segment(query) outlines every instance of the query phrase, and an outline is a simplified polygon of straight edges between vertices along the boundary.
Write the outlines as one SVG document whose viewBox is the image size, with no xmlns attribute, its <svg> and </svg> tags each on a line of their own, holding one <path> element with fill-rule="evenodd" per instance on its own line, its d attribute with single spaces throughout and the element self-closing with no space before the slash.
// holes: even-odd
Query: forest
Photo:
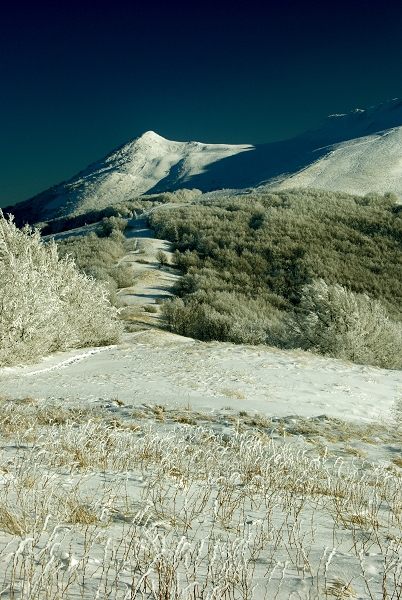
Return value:
<svg viewBox="0 0 402 600">
<path fill-rule="evenodd" d="M 402 296 L 402 208 L 394 194 L 357 196 L 344 193 L 306 189 L 234 195 L 201 194 L 199 190 L 181 190 L 136 198 L 88 215 L 79 215 L 19 229 L 11 218 L 0 217 L 0 231 L 2 239 L 0 297 L 4 309 L 1 314 L 0 331 L 4 356 L 0 360 L 3 365 L 33 359 L 43 353 L 68 347 L 102 343 L 119 337 L 122 328 L 116 321 L 119 304 L 117 290 L 134 284 L 131 266 L 118 263 L 127 251 L 135 249 L 136 241 L 127 242 L 124 232 L 129 219 L 145 213 L 155 236 L 170 241 L 173 249 L 173 264 L 166 266 L 164 257 L 159 267 L 179 270 L 181 275 L 174 289 L 174 298 L 163 301 L 161 314 L 164 326 L 173 332 L 204 341 L 215 340 L 246 344 L 264 344 L 284 349 L 299 348 L 324 355 L 387 368 L 402 368 L 401 300 Z M 72 235 L 44 243 L 39 235 L 87 223 L 87 219 L 95 224 L 87 235 Z M 96 326 L 90 304 L 102 306 L 103 321 Z M 79 335 L 74 323 L 87 319 L 85 336 Z M 43 309 L 47 297 L 49 301 L 48 311 Z"/>
<path fill-rule="evenodd" d="M 264 343 L 284 348 L 299 347 L 328 355 L 360 362 L 395 368 L 401 366 L 402 340 L 400 330 L 402 287 L 401 273 L 402 259 L 402 209 L 393 194 L 371 194 L 364 197 L 338 192 L 303 189 L 215 198 L 202 198 L 190 205 L 156 209 L 149 216 L 149 224 L 157 237 L 170 240 L 175 251 L 173 261 L 183 274 L 175 290 L 177 298 L 164 304 L 163 313 L 167 326 L 177 333 L 203 340 L 216 340 L 243 343 Z"/>
</svg>

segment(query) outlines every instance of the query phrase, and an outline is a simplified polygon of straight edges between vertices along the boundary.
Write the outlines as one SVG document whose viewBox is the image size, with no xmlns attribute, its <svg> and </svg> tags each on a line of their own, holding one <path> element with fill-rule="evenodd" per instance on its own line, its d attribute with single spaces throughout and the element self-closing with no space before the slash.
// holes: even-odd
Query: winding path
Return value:
<svg viewBox="0 0 402 600">
<path fill-rule="evenodd" d="M 170 266 L 161 266 L 156 257 L 157 251 L 162 250 L 167 256 L 170 263 L 172 258 L 171 245 L 168 241 L 155 238 L 151 230 L 146 223 L 147 215 L 129 221 L 125 234 L 128 240 L 137 239 L 137 249 L 128 253 L 118 263 L 131 265 L 134 275 L 134 281 L 132 286 L 119 290 L 118 294 L 123 304 L 129 307 L 126 311 L 128 318 L 134 321 L 138 321 L 156 326 L 159 320 L 160 302 L 164 299 L 173 295 L 173 287 L 179 276 L 178 271 Z"/>
</svg>

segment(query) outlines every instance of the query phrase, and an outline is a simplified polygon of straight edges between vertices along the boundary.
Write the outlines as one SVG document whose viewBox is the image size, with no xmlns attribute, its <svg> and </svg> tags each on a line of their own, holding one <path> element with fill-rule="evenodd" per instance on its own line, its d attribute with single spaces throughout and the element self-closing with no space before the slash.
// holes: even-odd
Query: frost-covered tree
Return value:
<svg viewBox="0 0 402 600">
<path fill-rule="evenodd" d="M 301 346 L 319 353 L 360 363 L 392 368 L 402 368 L 402 329 L 400 324 L 392 321 L 380 301 L 371 299 L 366 294 L 357 294 L 338 284 L 329 286 L 324 280 L 320 279 L 303 287 L 300 305 L 290 323 Z"/>
<path fill-rule="evenodd" d="M 121 335 L 122 327 L 117 316 L 117 310 L 110 305 L 106 287 L 78 271 L 73 260 L 68 257 L 59 258 L 55 241 L 45 243 L 41 240 L 39 231 L 32 231 L 27 227 L 21 230 L 15 226 L 11 217 L 7 221 L 0 210 L 0 366 L 29 362 L 53 351 L 95 345 L 102 345 L 116 342 Z"/>
</svg>

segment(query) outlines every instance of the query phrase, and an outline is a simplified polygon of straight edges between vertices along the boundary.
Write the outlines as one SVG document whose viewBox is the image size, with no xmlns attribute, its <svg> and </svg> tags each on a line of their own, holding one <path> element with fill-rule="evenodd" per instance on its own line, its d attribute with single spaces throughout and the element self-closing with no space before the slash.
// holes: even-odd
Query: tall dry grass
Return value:
<svg viewBox="0 0 402 600">
<path fill-rule="evenodd" d="M 303 444 L 284 441 L 283 437 L 263 435 L 262 430 L 222 435 L 208 427 L 152 425 L 145 419 L 108 419 L 106 413 L 75 403 L 65 406 L 27 399 L 20 402 L 2 401 L 2 448 L 0 480 L 0 595 L 15 599 L 153 599 L 336 598 L 401 598 L 402 589 L 402 497 L 401 470 L 384 463 L 309 454 Z"/>
</svg>

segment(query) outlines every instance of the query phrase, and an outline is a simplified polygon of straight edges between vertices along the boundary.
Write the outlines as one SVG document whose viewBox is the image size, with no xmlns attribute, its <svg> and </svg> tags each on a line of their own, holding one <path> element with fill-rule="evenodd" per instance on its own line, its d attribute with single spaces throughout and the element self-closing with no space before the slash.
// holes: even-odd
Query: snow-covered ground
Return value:
<svg viewBox="0 0 402 600">
<path fill-rule="evenodd" d="M 7 598 L 163 599 L 218 598 L 234 599 L 397 598 L 401 590 L 402 558 L 400 508 L 402 501 L 401 429 L 395 426 L 393 410 L 401 396 L 402 373 L 326 359 L 299 351 L 285 352 L 267 347 L 198 342 L 152 328 L 127 335 L 121 345 L 55 354 L 34 365 L 1 369 L 0 376 L 2 422 L 0 476 L 0 593 Z"/>
<path fill-rule="evenodd" d="M 177 271 L 168 265 L 161 267 L 155 255 L 160 249 L 170 263 L 172 259 L 171 244 L 165 240 L 156 239 L 146 223 L 147 216 L 129 220 L 125 234 L 128 240 L 136 239 L 136 250 L 131 250 L 119 260 L 119 264 L 129 264 L 133 272 L 133 285 L 117 292 L 126 307 L 126 319 L 137 325 L 132 333 L 126 333 L 123 345 L 89 350 L 75 350 L 44 358 L 43 364 L 0 369 L 1 391 L 9 398 L 19 398 L 25 395 L 50 399 L 72 396 L 90 401 L 101 397 L 121 399 L 125 403 L 133 401 L 133 389 L 138 402 L 152 401 L 181 407 L 190 401 L 195 410 L 216 410 L 230 403 L 234 410 L 256 412 L 271 417 L 293 416 L 304 418 L 325 414 L 333 418 L 373 422 L 392 420 L 392 408 L 402 395 L 402 372 L 354 364 L 325 358 L 298 350 L 286 352 L 263 346 L 244 346 L 215 342 L 205 343 L 175 335 L 161 329 L 159 301 L 172 295 L 172 289 L 179 276 Z M 75 230 L 76 234 L 93 229 L 91 225 Z"/>
<path fill-rule="evenodd" d="M 184 408 L 189 402 L 195 411 L 217 411 L 228 405 L 237 411 L 243 410 L 273 417 L 293 416 L 303 418 L 322 415 L 343 419 L 377 422 L 390 420 L 393 403 L 400 398 L 402 390 L 402 372 L 350 364 L 337 360 L 324 358 L 300 351 L 285 352 L 261 346 L 239 346 L 228 343 L 205 343 L 185 338 L 163 331 L 152 329 L 127 335 L 122 345 L 85 351 L 77 350 L 48 357 L 39 365 L 4 368 L 0 371 L 0 383 L 3 397 L 14 398 L 29 396 L 51 399 L 70 397 L 91 402 L 104 398 L 117 398 L 126 404 L 151 402 Z"/>
</svg>

